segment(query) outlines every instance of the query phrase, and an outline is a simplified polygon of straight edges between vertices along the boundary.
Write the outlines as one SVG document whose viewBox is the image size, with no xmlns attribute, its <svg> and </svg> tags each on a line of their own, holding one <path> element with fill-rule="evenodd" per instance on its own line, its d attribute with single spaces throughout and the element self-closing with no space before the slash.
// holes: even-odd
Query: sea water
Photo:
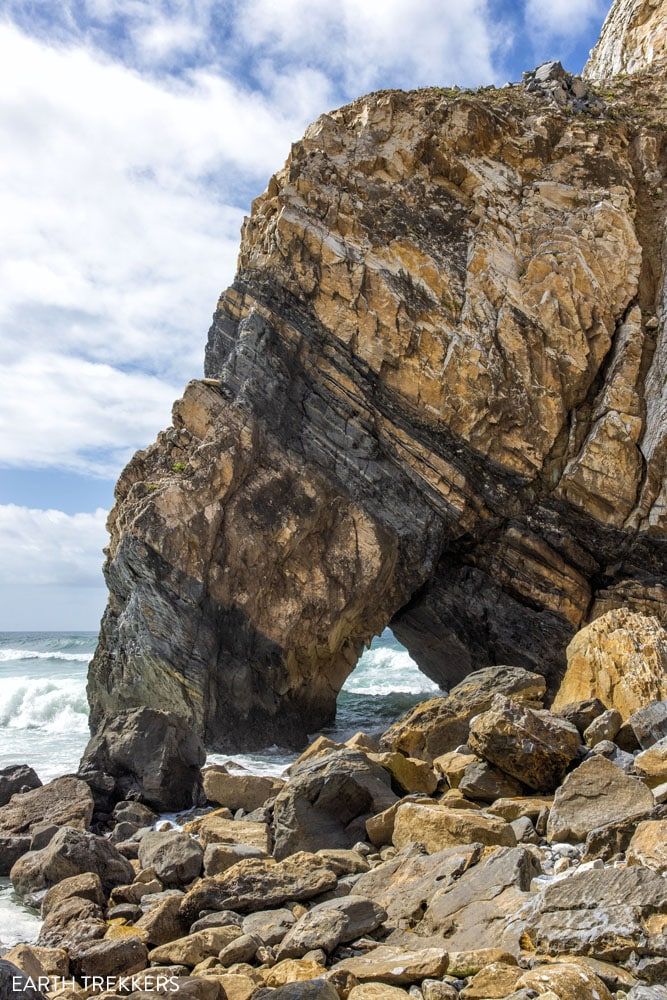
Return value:
<svg viewBox="0 0 667 1000">
<path fill-rule="evenodd" d="M 86 691 L 86 672 L 97 641 L 97 634 L 92 632 L 0 632 L 0 768 L 17 763 L 27 763 L 35 769 L 43 782 L 75 771 L 89 736 Z M 341 741 L 359 730 L 378 734 L 416 702 L 439 692 L 438 687 L 419 671 L 413 660 L 388 629 L 364 653 L 339 695 L 336 721 L 324 731 L 330 738 Z M 13 894 L 8 880 L 0 878 L 0 949 L 22 941 L 33 941 L 39 932 L 40 922 L 36 914 L 21 905 Z M 267 747 L 253 754 L 210 755 L 212 761 L 230 761 L 239 768 L 249 769 L 255 773 L 279 775 L 297 754 L 282 747 Z"/>
</svg>

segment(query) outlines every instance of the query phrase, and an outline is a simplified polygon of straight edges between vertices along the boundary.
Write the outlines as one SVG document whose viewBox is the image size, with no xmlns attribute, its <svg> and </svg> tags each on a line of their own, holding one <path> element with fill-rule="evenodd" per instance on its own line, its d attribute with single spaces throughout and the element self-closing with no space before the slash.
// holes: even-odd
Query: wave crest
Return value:
<svg viewBox="0 0 667 1000">
<path fill-rule="evenodd" d="M 24 660 L 59 660 L 89 663 L 92 658 L 92 653 L 68 653 L 57 651 L 41 651 L 21 649 L 10 649 L 0 649 L 0 662 L 4 662 Z"/>
<path fill-rule="evenodd" d="M 38 729 L 53 733 L 88 732 L 88 708 L 84 678 L 78 679 L 26 679 L 14 677 L 4 679 L 0 688 L 0 727 L 19 730 Z"/>
</svg>

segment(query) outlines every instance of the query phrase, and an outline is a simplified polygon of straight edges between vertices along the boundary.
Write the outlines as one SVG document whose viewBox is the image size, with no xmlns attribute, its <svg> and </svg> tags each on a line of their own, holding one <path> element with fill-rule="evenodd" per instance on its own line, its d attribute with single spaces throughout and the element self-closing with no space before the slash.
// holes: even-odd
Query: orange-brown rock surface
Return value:
<svg viewBox="0 0 667 1000">
<path fill-rule="evenodd" d="M 218 303 L 206 351 L 206 379 L 191 383 L 174 408 L 173 425 L 129 463 L 118 482 L 106 571 L 110 597 L 89 682 L 93 726 L 118 709 L 144 704 L 177 712 L 196 725 L 211 748 L 297 743 L 333 717 L 337 693 L 368 639 L 389 623 L 425 673 L 446 687 L 487 664 L 508 663 L 539 671 L 554 693 L 565 667 L 565 649 L 575 630 L 603 612 L 621 606 L 665 616 L 667 489 L 665 485 L 667 341 L 665 263 L 665 75 L 647 55 L 650 31 L 624 34 L 623 67 L 636 47 L 635 73 L 585 88 L 575 101 L 571 84 L 554 91 L 520 85 L 470 92 L 437 88 L 374 93 L 315 121 L 255 204 L 244 226 L 236 279 Z M 590 78 L 620 67 L 599 53 L 588 68 Z M 664 27 L 664 3 L 650 8 Z M 618 0 L 610 18 L 628 5 Z"/>
</svg>

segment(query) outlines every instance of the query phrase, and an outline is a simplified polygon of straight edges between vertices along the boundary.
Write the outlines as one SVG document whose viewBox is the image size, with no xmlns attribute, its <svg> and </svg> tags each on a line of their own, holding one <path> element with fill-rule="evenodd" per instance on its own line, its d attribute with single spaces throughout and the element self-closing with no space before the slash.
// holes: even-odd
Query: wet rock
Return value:
<svg viewBox="0 0 667 1000">
<path fill-rule="evenodd" d="M 379 946 L 365 955 L 347 959 L 336 964 L 333 968 L 342 969 L 351 973 L 361 982 L 377 981 L 395 985 L 407 984 L 441 976 L 446 972 L 448 963 L 448 952 L 443 948 L 426 948 L 415 950 L 405 950 L 388 946 Z"/>
<path fill-rule="evenodd" d="M 584 740 L 587 746 L 592 747 L 602 741 L 612 741 L 617 734 L 622 724 L 622 716 L 617 710 L 613 709 L 604 712 L 595 719 L 587 728 L 584 733 Z"/>
<path fill-rule="evenodd" d="M 139 848 L 139 861 L 143 869 L 152 868 L 158 878 L 165 887 L 177 887 L 186 886 L 202 873 L 204 852 L 198 843 L 186 833 L 175 831 L 162 832 L 150 831 L 142 838 Z"/>
<path fill-rule="evenodd" d="M 436 890 L 429 899 L 420 932 L 442 938 L 450 951 L 474 951 L 483 943 L 487 948 L 497 948 L 514 953 L 518 952 L 522 926 L 518 915 L 528 900 L 531 881 L 542 870 L 530 847 L 517 847 L 497 851 L 488 860 L 479 863 L 465 872 L 452 884 Z"/>
<path fill-rule="evenodd" d="M 25 764 L 17 764 L 0 769 L 0 807 L 6 805 L 14 794 L 23 793 L 40 787 L 42 783 L 34 769 Z"/>
<path fill-rule="evenodd" d="M 493 845 L 514 846 L 516 841 L 512 827 L 499 818 L 482 812 L 446 808 L 442 806 L 424 805 L 417 803 L 404 803 L 397 810 L 392 843 L 399 849 L 413 843 L 422 843 L 431 854 L 449 847 L 477 842 L 488 846 Z"/>
<path fill-rule="evenodd" d="M 453 688 L 447 697 L 433 699 L 419 704 L 391 727 L 382 738 L 382 746 L 430 761 L 466 743 L 470 720 L 490 707 L 495 694 L 511 695 L 514 701 L 539 707 L 543 702 L 546 686 L 541 676 L 518 667 L 495 666 L 472 672 Z"/>
<path fill-rule="evenodd" d="M 608 709 L 617 709 L 624 720 L 651 702 L 667 697 L 667 633 L 657 619 L 625 608 L 616 608 L 597 618 L 574 636 L 567 649 L 567 669 L 553 705 L 554 710 L 579 698 L 598 697 Z"/>
<path fill-rule="evenodd" d="M 67 826 L 84 831 L 90 824 L 93 812 L 93 799 L 87 784 L 73 777 L 62 777 L 24 793 L 17 795 L 6 805 L 0 808 L 0 832 L 10 834 L 22 835 L 31 833 L 34 827 L 45 824 L 60 826 Z"/>
<path fill-rule="evenodd" d="M 657 873 L 645 867 L 631 867 L 626 869 L 604 868 L 574 874 L 543 889 L 534 902 L 535 912 L 528 919 L 526 933 L 532 947 L 551 955 L 589 955 L 602 961 L 621 962 L 641 945 L 645 949 L 653 915 L 664 914 L 667 907 L 667 880 Z"/>
<path fill-rule="evenodd" d="M 655 804 L 651 792 L 642 782 L 625 774 L 615 765 L 600 756 L 593 756 L 569 774 L 555 795 L 547 826 L 547 837 L 549 841 L 576 843 L 585 840 L 589 831 L 615 823 L 629 824 L 648 815 Z"/>
<path fill-rule="evenodd" d="M 93 787 L 100 788 L 100 782 L 96 776 L 101 774 L 112 779 L 111 789 L 107 793 L 107 804 L 137 796 L 144 804 L 158 812 L 190 808 L 199 804 L 202 797 L 201 768 L 205 761 L 205 753 L 201 743 L 184 718 L 174 713 L 144 707 L 117 713 L 103 721 L 88 744 L 79 767 L 79 776 L 85 780 L 94 775 Z M 97 795 L 98 809 L 104 804 Z"/>
<path fill-rule="evenodd" d="M 580 737 L 575 727 L 550 713 L 537 711 L 521 706 L 500 695 L 495 695 L 489 710 L 475 717 L 471 722 L 468 743 L 473 750 L 506 773 L 537 791 L 551 791 L 559 785 L 566 771 L 576 758 L 580 747 Z"/>
<path fill-rule="evenodd" d="M 317 904 L 299 919 L 295 925 L 287 932 L 277 952 L 277 958 L 300 958 L 312 949 L 321 948 L 327 953 L 332 953 L 339 944 L 357 939 L 373 932 L 383 923 L 387 915 L 383 908 L 369 899 L 359 895 L 349 895 L 341 899 L 335 899 Z"/>
<path fill-rule="evenodd" d="M 667 819 L 651 821 L 643 821 L 638 824 L 630 842 L 627 853 L 627 860 L 629 865 L 640 865 L 650 868 L 663 874 L 667 873 Z"/>
<path fill-rule="evenodd" d="M 297 769 L 292 770 L 289 782 L 274 802 L 274 853 L 277 858 L 283 858 L 296 851 L 352 847 L 365 832 L 365 822 L 368 817 L 391 806 L 398 799 L 391 789 L 389 776 L 383 768 L 373 763 L 360 751 L 344 749 L 304 763 Z"/>
<path fill-rule="evenodd" d="M 12 869 L 10 875 L 15 891 L 20 895 L 25 895 L 45 889 L 73 876 L 88 872 L 99 875 L 105 893 L 109 893 L 114 886 L 130 882 L 135 875 L 131 865 L 106 839 L 68 827 L 62 827 L 43 850 L 28 853 L 18 860 Z"/>
<path fill-rule="evenodd" d="M 484 761 L 478 761 L 467 766 L 458 784 L 459 790 L 469 799 L 489 804 L 500 798 L 521 796 L 523 789 L 521 783 Z"/>
<path fill-rule="evenodd" d="M 217 956 L 222 949 L 242 935 L 241 928 L 231 925 L 222 927 L 210 928 L 179 938 L 153 949 L 148 955 L 152 964 L 178 964 L 187 966 L 191 968 L 209 957 Z"/>
<path fill-rule="evenodd" d="M 196 920 L 202 910 L 220 910 L 232 908 L 242 914 L 281 906 L 288 901 L 301 901 L 311 899 L 333 888 L 337 881 L 336 876 L 317 855 L 299 852 L 277 863 L 274 859 L 250 859 L 242 861 L 221 875 L 203 879 L 187 893 L 183 900 L 181 911 L 186 919 Z"/>
<path fill-rule="evenodd" d="M 204 792 L 208 800 L 226 807 L 234 811 L 241 809 L 250 812 L 260 807 L 269 799 L 273 799 L 284 786 L 285 782 L 281 779 L 245 773 L 240 774 L 230 773 L 225 766 L 215 765 L 206 768 L 203 772 L 203 782 Z"/>
</svg>

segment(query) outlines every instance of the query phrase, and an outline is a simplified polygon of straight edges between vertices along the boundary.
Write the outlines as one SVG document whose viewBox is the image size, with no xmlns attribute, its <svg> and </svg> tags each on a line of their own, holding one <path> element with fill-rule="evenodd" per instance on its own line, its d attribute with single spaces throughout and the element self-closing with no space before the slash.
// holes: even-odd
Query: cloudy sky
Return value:
<svg viewBox="0 0 667 1000">
<path fill-rule="evenodd" d="M 0 0 L 0 601 L 0 629 L 96 628 L 105 598 L 100 567 L 114 479 L 127 458 L 169 422 L 170 405 L 188 379 L 201 373 L 205 336 L 218 294 L 232 279 L 242 217 L 310 120 L 365 91 L 388 87 L 501 84 L 554 55 L 579 72 L 609 7 L 605 0 L 156 0 Z"/>
</svg>

